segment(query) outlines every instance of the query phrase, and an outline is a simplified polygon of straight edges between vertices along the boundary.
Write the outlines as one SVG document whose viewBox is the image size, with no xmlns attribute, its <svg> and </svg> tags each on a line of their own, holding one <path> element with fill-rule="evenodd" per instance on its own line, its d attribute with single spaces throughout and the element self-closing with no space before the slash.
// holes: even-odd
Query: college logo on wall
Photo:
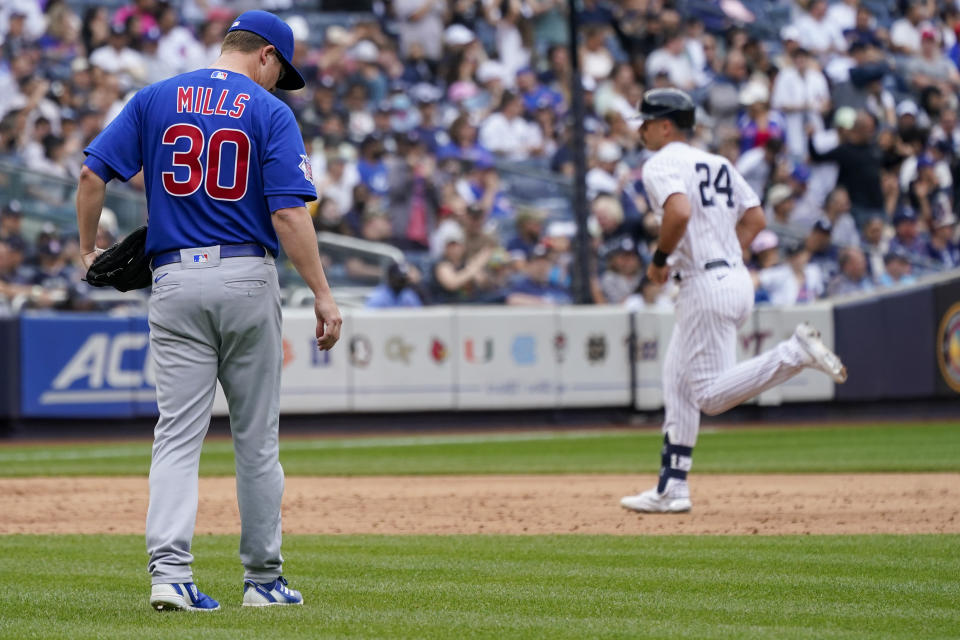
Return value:
<svg viewBox="0 0 960 640">
<path fill-rule="evenodd" d="M 437 364 L 441 364 L 448 358 L 448 351 L 445 343 L 438 338 L 433 338 L 432 340 L 430 352 L 431 357 Z"/>
<path fill-rule="evenodd" d="M 772 337 L 773 333 L 768 330 L 759 330 L 748 333 L 741 334 L 740 339 L 742 347 L 745 352 L 752 353 L 752 356 L 757 356 L 764 351 L 763 347 L 766 340 Z"/>
<path fill-rule="evenodd" d="M 291 343 L 284 337 L 282 340 L 282 346 L 283 358 L 282 367 L 285 368 L 295 360 L 295 355 L 293 347 Z"/>
<path fill-rule="evenodd" d="M 587 358 L 590 364 L 597 364 L 602 362 L 606 359 L 607 353 L 607 343 L 606 336 L 602 334 L 594 334 L 587 337 L 586 350 Z"/>
<path fill-rule="evenodd" d="M 385 345 L 386 355 L 389 360 L 410 365 L 410 355 L 414 348 L 411 344 L 405 342 L 401 336 L 394 336 L 389 338 Z"/>
<path fill-rule="evenodd" d="M 658 340 L 656 338 L 648 340 L 642 340 L 637 343 L 637 359 L 644 362 L 658 361 Z"/>
<path fill-rule="evenodd" d="M 362 368 L 368 366 L 372 358 L 372 347 L 369 339 L 363 335 L 356 335 L 351 338 L 349 346 L 350 356 L 350 361 L 354 366 Z"/>
<path fill-rule="evenodd" d="M 955 303 L 945 313 L 940 324 L 938 333 L 937 358 L 940 371 L 947 385 L 956 392 L 960 393 L 960 303 Z"/>
<path fill-rule="evenodd" d="M 511 349 L 511 354 L 516 364 L 523 366 L 528 366 L 533 365 L 536 361 L 536 338 L 532 335 L 520 335 L 515 337 Z"/>
<path fill-rule="evenodd" d="M 565 334 L 561 332 L 556 332 L 553 343 L 555 357 L 557 364 L 562 364 L 565 360 L 567 344 L 567 339 Z"/>
<path fill-rule="evenodd" d="M 475 363 L 484 363 L 489 362 L 493 359 L 494 351 L 494 343 L 492 338 L 485 338 L 482 349 L 478 348 L 473 339 L 471 338 L 466 340 L 464 345 L 465 353 L 465 358 L 468 362 Z"/>
<path fill-rule="evenodd" d="M 315 368 L 328 367 L 331 363 L 331 353 L 329 350 L 321 351 L 317 345 L 316 338 L 311 336 L 309 339 L 309 347 L 311 355 L 311 366 Z"/>
</svg>

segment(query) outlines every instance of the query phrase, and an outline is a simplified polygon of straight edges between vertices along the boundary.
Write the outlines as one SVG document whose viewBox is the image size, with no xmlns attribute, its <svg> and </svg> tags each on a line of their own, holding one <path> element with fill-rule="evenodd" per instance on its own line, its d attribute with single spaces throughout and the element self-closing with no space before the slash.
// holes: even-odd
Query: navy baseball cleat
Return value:
<svg viewBox="0 0 960 640">
<path fill-rule="evenodd" d="M 206 612 L 220 609 L 218 602 L 200 591 L 192 581 L 187 583 L 176 583 L 156 584 L 152 585 L 150 601 L 151 608 L 161 611 L 201 611 Z"/>
<path fill-rule="evenodd" d="M 303 605 L 303 600 L 301 592 L 288 588 L 288 581 L 281 576 L 274 581 L 267 583 L 259 583 L 248 579 L 244 581 L 244 589 L 242 606 L 259 607 L 279 605 Z"/>
</svg>

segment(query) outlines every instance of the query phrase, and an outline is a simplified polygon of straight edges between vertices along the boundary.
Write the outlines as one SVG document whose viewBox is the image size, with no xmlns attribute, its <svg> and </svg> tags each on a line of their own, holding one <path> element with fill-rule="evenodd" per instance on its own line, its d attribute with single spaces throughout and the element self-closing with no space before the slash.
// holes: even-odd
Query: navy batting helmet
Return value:
<svg viewBox="0 0 960 640">
<path fill-rule="evenodd" d="M 638 113 L 632 122 L 638 127 L 645 121 L 665 118 L 671 120 L 681 129 L 690 129 L 694 126 L 695 118 L 695 104 L 689 95 L 681 90 L 673 88 L 661 88 L 646 91 L 638 107 Z"/>
</svg>

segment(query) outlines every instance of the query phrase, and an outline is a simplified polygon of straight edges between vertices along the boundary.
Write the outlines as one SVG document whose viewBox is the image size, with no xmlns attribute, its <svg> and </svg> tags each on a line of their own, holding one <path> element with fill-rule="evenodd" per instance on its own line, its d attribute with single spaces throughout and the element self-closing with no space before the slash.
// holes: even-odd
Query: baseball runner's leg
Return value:
<svg viewBox="0 0 960 640">
<path fill-rule="evenodd" d="M 284 485 L 283 471 L 279 461 L 279 389 L 283 358 L 281 314 L 276 270 L 271 259 L 253 258 L 235 258 L 223 262 L 217 274 L 221 277 L 221 302 L 224 312 L 219 315 L 223 339 L 219 377 L 228 401 L 235 454 L 237 492 L 241 521 L 240 557 L 245 569 L 245 579 L 265 584 L 276 580 L 282 572 L 281 539 L 281 502 Z"/>
<path fill-rule="evenodd" d="M 665 491 L 669 478 L 686 481 L 686 476 L 692 465 L 692 451 L 698 436 L 700 420 L 700 413 L 684 375 L 690 360 L 684 356 L 689 353 L 689 344 L 692 337 L 687 329 L 687 325 L 678 318 L 665 357 L 663 381 L 665 415 L 663 428 L 664 436 L 664 444 L 661 454 L 660 476 L 657 489 L 661 494 Z"/>
<path fill-rule="evenodd" d="M 810 363 L 810 357 L 794 337 L 755 357 L 737 364 L 736 359 L 737 330 L 749 317 L 752 310 L 753 288 L 746 268 L 732 269 L 729 277 L 718 281 L 710 274 L 692 283 L 704 303 L 693 321 L 698 326 L 694 334 L 702 337 L 692 350 L 693 361 L 689 378 L 700 409 L 709 415 L 719 414 L 794 376 Z"/>
<path fill-rule="evenodd" d="M 191 543 L 195 525 L 198 497 L 198 468 L 202 443 L 208 428 L 215 389 L 217 355 L 209 324 L 200 309 L 201 286 L 196 271 L 182 270 L 174 264 L 159 285 L 155 285 L 149 313 L 151 355 L 154 365 L 160 417 L 156 426 L 150 474 L 150 496 L 146 525 L 146 539 L 153 584 L 192 582 Z"/>
<path fill-rule="evenodd" d="M 690 510 L 691 505 L 686 477 L 692 465 L 692 451 L 698 434 L 700 414 L 683 375 L 689 361 L 686 357 L 690 336 L 680 312 L 664 358 L 663 385 L 665 416 L 663 426 L 664 438 L 658 482 L 656 487 L 636 495 L 626 496 L 620 501 L 622 507 L 640 512 L 684 512 Z"/>
</svg>

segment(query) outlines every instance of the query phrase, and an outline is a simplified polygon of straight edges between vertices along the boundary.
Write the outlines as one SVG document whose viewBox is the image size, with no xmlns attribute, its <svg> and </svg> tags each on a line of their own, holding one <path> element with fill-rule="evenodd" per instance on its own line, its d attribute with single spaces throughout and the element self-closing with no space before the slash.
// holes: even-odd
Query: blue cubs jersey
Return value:
<svg viewBox="0 0 960 640">
<path fill-rule="evenodd" d="M 241 73 L 203 68 L 149 86 L 139 91 L 84 151 L 109 167 L 120 178 L 126 182 L 143 168 L 149 215 L 146 251 L 149 256 L 176 249 L 223 244 L 260 243 L 276 255 L 279 243 L 272 224 L 270 211 L 316 199 L 311 166 L 295 118 L 287 105 Z"/>
</svg>

